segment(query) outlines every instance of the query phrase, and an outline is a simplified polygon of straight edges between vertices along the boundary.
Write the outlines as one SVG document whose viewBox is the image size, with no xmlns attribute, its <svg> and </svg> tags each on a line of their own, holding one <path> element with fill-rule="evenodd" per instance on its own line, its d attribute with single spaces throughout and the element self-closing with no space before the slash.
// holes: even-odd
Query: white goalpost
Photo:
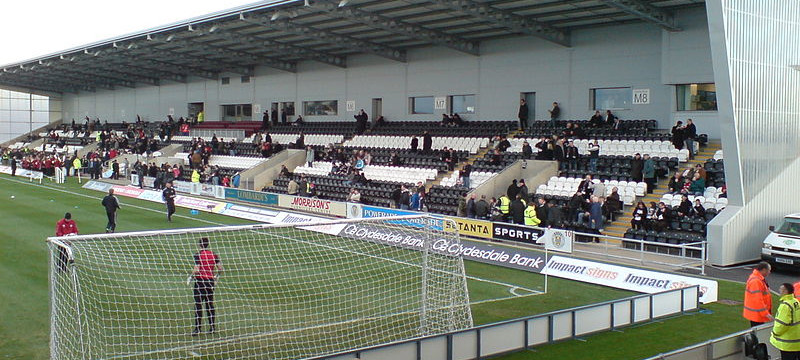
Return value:
<svg viewBox="0 0 800 360">
<path fill-rule="evenodd" d="M 464 329 L 472 326 L 464 264 L 460 254 L 447 253 L 435 244 L 459 244 L 458 233 L 445 231 L 444 219 L 422 216 L 343 220 L 310 224 L 237 226 L 61 237 L 49 238 L 51 298 L 51 359 L 169 359 L 195 357 L 210 359 L 295 359 L 312 357 L 389 342 Z M 210 297 L 196 297 L 202 276 L 197 275 L 195 265 L 209 266 L 209 251 L 221 261 L 213 268 L 215 278 Z M 192 333 L 199 319 L 201 327 L 198 334 Z M 202 238 L 208 239 L 208 248 L 201 248 Z"/>
</svg>

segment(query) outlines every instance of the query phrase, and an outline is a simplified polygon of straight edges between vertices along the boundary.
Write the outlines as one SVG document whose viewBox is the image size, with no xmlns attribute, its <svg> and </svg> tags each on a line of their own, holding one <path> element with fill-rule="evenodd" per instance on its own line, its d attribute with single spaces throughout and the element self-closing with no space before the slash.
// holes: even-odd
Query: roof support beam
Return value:
<svg viewBox="0 0 800 360">
<path fill-rule="evenodd" d="M 169 42 L 151 37 L 152 40 L 159 41 L 166 43 L 176 43 L 189 44 L 188 49 L 192 49 L 196 48 L 209 53 L 215 53 L 230 56 L 232 55 L 239 59 L 244 59 L 248 61 L 245 65 L 263 65 L 289 72 L 297 73 L 297 64 L 262 55 L 258 55 L 248 52 L 234 49 L 229 47 L 217 45 L 213 45 L 208 42 L 204 41 L 205 36 L 202 30 L 195 28 L 192 31 L 198 34 L 192 37 L 181 37 L 175 36 Z M 252 75 L 252 70 L 249 73 L 241 75 Z M 218 24 L 215 31 L 219 30 Z"/>
<path fill-rule="evenodd" d="M 512 12 L 493 7 L 485 3 L 477 2 L 473 0 L 430 0 L 432 3 L 443 6 L 455 11 L 468 14 L 477 19 L 497 25 L 511 30 L 517 32 L 538 37 L 563 46 L 569 47 L 571 43 L 569 33 L 565 31 L 523 16 L 517 15 Z"/>
<path fill-rule="evenodd" d="M 336 3 L 332 3 L 326 0 L 322 0 L 309 7 L 303 7 L 306 9 L 320 11 L 336 18 L 349 20 L 366 25 L 372 28 L 407 36 L 411 38 L 424 40 L 434 44 L 446 47 L 472 55 L 479 56 L 479 44 L 465 39 L 436 30 L 429 29 L 418 25 L 407 22 L 360 9 L 353 6 L 347 6 L 341 7 Z"/>
<path fill-rule="evenodd" d="M 151 72 L 154 68 L 158 71 L 170 74 L 178 81 L 185 82 L 188 75 L 196 76 L 211 80 L 218 80 L 218 72 L 213 71 L 200 67 L 196 67 L 180 64 L 176 62 L 161 60 L 148 51 L 149 47 L 144 46 L 140 47 L 137 43 L 132 42 L 128 44 L 119 44 L 112 50 L 105 51 L 99 56 L 110 55 L 115 55 L 115 62 L 121 60 L 127 66 L 140 67 Z M 136 61 L 133 65 L 129 63 Z"/>
<path fill-rule="evenodd" d="M 639 0 L 598 0 L 602 3 L 638 17 L 645 21 L 653 23 L 668 31 L 674 32 L 683 30 L 679 27 L 676 27 L 671 14 L 664 10 Z"/>
<path fill-rule="evenodd" d="M 383 45 L 343 35 L 332 33 L 324 29 L 319 29 L 301 24 L 292 22 L 287 19 L 280 19 L 272 20 L 266 17 L 247 19 L 245 21 L 262 26 L 292 34 L 303 36 L 338 45 L 344 48 L 356 49 L 392 60 L 400 62 L 406 62 L 406 51 L 393 48 Z"/>
<path fill-rule="evenodd" d="M 262 38 L 254 35 L 244 34 L 233 29 L 216 30 L 225 38 L 230 40 L 235 39 L 243 40 L 249 43 L 268 47 L 282 52 L 301 57 L 305 59 L 312 60 L 337 67 L 346 68 L 346 58 L 344 57 L 317 50 L 311 48 L 298 46 L 269 39 Z M 245 15 L 241 14 L 239 19 L 246 21 Z"/>
<path fill-rule="evenodd" d="M 125 87 L 134 88 L 136 87 L 135 82 L 130 80 L 106 75 L 102 75 L 95 72 L 86 71 L 82 71 L 78 69 L 91 69 L 93 68 L 83 64 L 79 66 L 71 66 L 67 67 L 57 66 L 47 66 L 45 73 L 49 76 L 62 77 L 78 81 L 87 81 L 98 84 L 106 84 L 111 85 L 111 89 L 117 85 Z"/>
<path fill-rule="evenodd" d="M 27 89 L 44 91 L 48 92 L 69 93 L 76 93 L 79 91 L 74 88 L 63 88 L 56 86 L 43 85 L 33 82 L 21 81 L 17 79 L 13 79 L 8 77 L 0 76 L 0 86 L 5 85 Z"/>
<path fill-rule="evenodd" d="M 8 79 L 15 80 L 23 84 L 35 84 L 36 86 L 43 87 L 63 89 L 72 89 L 75 91 L 80 90 L 94 92 L 96 87 L 91 84 L 84 83 L 66 82 L 49 78 L 44 79 L 37 76 L 32 73 L 20 72 L 12 72 L 4 74 L 0 79 Z"/>
</svg>

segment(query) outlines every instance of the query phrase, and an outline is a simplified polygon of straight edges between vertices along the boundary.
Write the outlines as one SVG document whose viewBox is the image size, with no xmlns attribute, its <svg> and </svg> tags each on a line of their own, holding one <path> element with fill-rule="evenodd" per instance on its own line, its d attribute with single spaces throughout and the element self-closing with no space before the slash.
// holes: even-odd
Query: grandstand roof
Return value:
<svg viewBox="0 0 800 360">
<path fill-rule="evenodd" d="M 670 31 L 681 31 L 672 22 L 672 11 L 680 8 L 704 5 L 705 0 L 277 0 L 272 0 L 243 6 L 66 50 L 37 58 L 4 66 L 0 70 L 0 85 L 59 92 L 90 91 L 161 84 L 166 81 L 185 82 L 191 76 L 217 80 L 221 73 L 252 75 L 256 66 L 265 66 L 296 73 L 298 61 L 310 60 L 343 68 L 347 66 L 347 55 L 363 53 L 373 54 L 392 61 L 405 62 L 407 49 L 425 46 L 442 46 L 475 56 L 480 55 L 480 41 L 513 36 L 534 36 L 568 48 L 571 44 L 571 30 L 613 24 L 648 22 Z"/>
</svg>

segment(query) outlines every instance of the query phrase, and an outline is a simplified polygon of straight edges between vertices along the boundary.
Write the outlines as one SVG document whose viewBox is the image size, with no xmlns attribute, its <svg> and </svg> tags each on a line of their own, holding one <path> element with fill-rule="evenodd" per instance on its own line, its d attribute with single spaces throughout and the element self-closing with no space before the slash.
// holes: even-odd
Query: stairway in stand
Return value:
<svg viewBox="0 0 800 360">
<path fill-rule="evenodd" d="M 624 206 L 622 213 L 615 221 L 605 227 L 603 234 L 608 236 L 623 237 L 625 233 L 631 226 L 633 206 Z M 695 164 L 704 164 L 707 160 L 711 159 L 717 150 L 721 149 L 721 143 L 717 140 L 709 141 L 705 146 L 701 148 L 695 158 L 679 165 L 680 172 L 690 166 L 695 166 Z M 636 201 L 644 201 L 646 205 L 652 202 L 658 203 L 663 195 L 668 192 L 668 184 L 669 178 L 657 182 L 653 193 L 637 199 Z M 672 176 L 672 174 L 667 175 Z"/>
</svg>

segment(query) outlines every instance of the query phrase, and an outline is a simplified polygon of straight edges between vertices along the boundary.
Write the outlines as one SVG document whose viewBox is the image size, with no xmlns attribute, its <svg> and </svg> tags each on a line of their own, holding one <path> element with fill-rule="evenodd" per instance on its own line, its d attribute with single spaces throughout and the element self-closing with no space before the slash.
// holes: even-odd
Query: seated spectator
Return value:
<svg viewBox="0 0 800 360">
<path fill-rule="evenodd" d="M 456 113 L 453 113 L 451 116 L 451 123 L 455 126 L 462 126 L 464 123 L 463 119 Z"/>
<path fill-rule="evenodd" d="M 317 198 L 318 196 L 318 195 L 315 183 L 309 182 L 308 187 L 308 192 L 306 196 L 314 198 Z"/>
<path fill-rule="evenodd" d="M 649 204 L 647 215 L 647 220 L 645 224 L 647 230 L 653 230 L 655 226 L 656 220 L 656 211 L 658 210 L 658 206 L 657 203 L 651 201 Z"/>
<path fill-rule="evenodd" d="M 592 194 L 593 186 L 592 175 L 588 174 L 587 174 L 584 179 L 579 184 L 577 191 L 583 194 L 583 195 L 585 199 L 589 199 Z"/>
<path fill-rule="evenodd" d="M 577 214 L 584 212 L 587 208 L 588 203 L 582 192 L 578 191 L 573 196 L 569 201 L 567 205 L 567 219 L 577 219 Z"/>
<path fill-rule="evenodd" d="M 532 153 L 532 148 L 528 142 L 529 141 L 523 141 L 522 151 L 523 157 L 523 159 L 531 159 L 532 157 L 533 151 Z"/>
<path fill-rule="evenodd" d="M 445 113 L 442 114 L 442 119 L 440 123 L 440 126 L 446 126 L 450 125 L 452 120 L 451 119 L 449 115 Z"/>
<path fill-rule="evenodd" d="M 702 179 L 704 179 L 706 182 L 708 179 L 706 170 L 704 169 L 702 164 L 696 164 L 695 167 L 695 173 L 699 173 Z"/>
<path fill-rule="evenodd" d="M 718 197 L 721 198 L 727 198 L 727 186 L 725 183 L 720 190 L 721 191 Z"/>
<path fill-rule="evenodd" d="M 292 195 L 297 195 L 299 189 L 299 185 L 295 180 L 293 176 L 288 183 L 287 186 L 287 194 Z"/>
<path fill-rule="evenodd" d="M 291 174 L 288 169 L 285 165 L 282 165 L 279 176 L 282 177 L 290 177 L 291 175 Z"/>
<path fill-rule="evenodd" d="M 683 178 L 682 180 L 681 175 L 679 172 L 675 172 L 674 176 L 670 179 L 668 185 L 669 193 L 674 194 L 679 194 L 682 192 L 684 183 Z"/>
<path fill-rule="evenodd" d="M 508 150 L 507 149 L 511 147 L 511 145 L 508 139 L 504 138 L 502 138 L 498 144 L 496 148 L 500 150 L 500 152 L 504 152 Z"/>
<path fill-rule="evenodd" d="M 622 210 L 623 203 L 618 192 L 618 187 L 613 187 L 610 195 L 606 199 L 606 207 L 608 211 L 609 216 L 608 217 L 611 221 L 615 221 L 615 214 Z"/>
<path fill-rule="evenodd" d="M 631 225 L 634 230 L 639 230 L 644 229 L 645 222 L 647 219 L 647 215 L 648 211 L 643 201 L 639 201 L 633 211 L 632 216 Z"/>
<path fill-rule="evenodd" d="M 683 217 L 687 217 L 691 215 L 692 211 L 692 205 L 688 198 L 686 194 L 685 194 L 681 196 L 681 201 L 678 207 L 677 211 L 677 215 Z"/>
<path fill-rule="evenodd" d="M 692 183 L 691 178 L 685 177 L 684 176 L 684 181 L 681 188 L 680 193 L 681 194 L 689 194 L 690 192 L 690 188 Z"/>
<path fill-rule="evenodd" d="M 671 214 L 669 209 L 664 202 L 659 202 L 658 207 L 654 214 L 654 222 L 653 229 L 659 232 L 662 232 L 667 229 L 668 224 L 671 217 Z"/>
<path fill-rule="evenodd" d="M 594 115 L 590 118 L 589 123 L 591 127 L 601 127 L 603 123 L 603 117 L 599 110 L 597 111 L 596 111 Z"/>
<path fill-rule="evenodd" d="M 347 202 L 360 203 L 361 201 L 361 196 L 360 192 L 356 189 L 352 188 L 347 198 Z"/>
<path fill-rule="evenodd" d="M 705 190 L 705 179 L 701 178 L 700 173 L 695 173 L 690 186 L 689 191 L 690 194 L 694 194 L 696 196 L 702 196 Z"/>
<path fill-rule="evenodd" d="M 493 155 L 492 154 L 492 159 L 489 163 L 492 165 L 502 165 L 503 161 L 503 156 L 500 150 L 499 149 L 495 149 Z"/>
<path fill-rule="evenodd" d="M 562 131 L 561 136 L 565 138 L 570 138 L 574 136 L 574 132 L 573 125 L 571 122 L 567 122 L 565 129 L 563 130 Z"/>
<path fill-rule="evenodd" d="M 705 219 L 706 211 L 699 199 L 695 199 L 694 207 L 693 208 L 694 216 L 701 219 Z"/>
</svg>

